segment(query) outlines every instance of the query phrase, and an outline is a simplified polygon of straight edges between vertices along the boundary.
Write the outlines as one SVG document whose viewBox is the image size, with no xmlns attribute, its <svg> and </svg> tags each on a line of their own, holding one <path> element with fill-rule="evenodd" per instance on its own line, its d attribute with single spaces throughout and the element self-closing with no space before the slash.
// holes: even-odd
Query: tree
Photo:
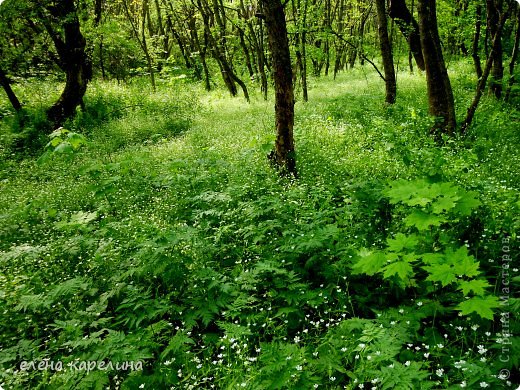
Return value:
<svg viewBox="0 0 520 390">
<path fill-rule="evenodd" d="M 85 50 L 86 46 L 86 41 L 80 30 L 80 24 L 74 0 L 63 0 L 58 2 L 50 1 L 38 9 L 39 16 L 54 44 L 58 55 L 57 61 L 58 65 L 66 74 L 66 84 L 61 96 L 55 104 L 47 110 L 48 119 L 57 127 L 61 126 L 66 119 L 74 116 L 77 105 L 83 105 L 83 98 L 87 89 L 87 85 L 92 75 L 92 66 Z"/>
<path fill-rule="evenodd" d="M 405 0 L 390 0 L 389 5 L 389 15 L 395 22 L 401 32 L 409 43 L 410 50 L 413 55 L 417 65 L 420 70 L 425 70 L 425 59 L 424 61 L 421 45 L 421 41 L 418 23 L 410 12 L 406 5 Z"/>
<path fill-rule="evenodd" d="M 15 111 L 19 112 L 22 108 L 21 104 L 18 99 L 11 87 L 10 82 L 3 70 L 0 67 L 0 85 L 2 86 L 6 93 L 11 104 L 15 110 Z"/>
<path fill-rule="evenodd" d="M 392 51 L 388 34 L 387 19 L 386 15 L 385 2 L 387 0 L 376 0 L 376 6 L 378 21 L 378 31 L 382 56 L 385 77 L 386 95 L 385 101 L 390 104 L 395 103 L 396 97 L 396 79 L 395 75 Z"/>
<path fill-rule="evenodd" d="M 272 159 L 280 168 L 281 173 L 297 176 L 295 157 L 293 130 L 294 122 L 294 92 L 293 87 L 291 62 L 284 8 L 280 0 L 261 0 L 263 14 L 267 29 L 269 45 L 272 57 L 272 72 L 274 81 L 275 97 L 275 120 L 277 135 L 275 145 L 275 149 L 272 154 Z"/>
<path fill-rule="evenodd" d="M 430 114 L 438 118 L 431 131 L 437 138 L 443 133 L 451 135 L 455 132 L 456 122 L 454 100 L 451 86 L 443 56 L 438 30 L 436 10 L 436 0 L 418 0 L 418 7 L 420 34 L 423 55 L 426 74 L 428 95 L 429 110 Z"/>
<path fill-rule="evenodd" d="M 495 60 L 494 51 L 501 47 L 500 44 L 502 30 L 513 5 L 512 1 L 510 7 L 500 15 L 498 24 L 496 28 L 495 34 L 492 40 L 491 50 L 488 56 L 482 76 L 478 81 L 477 86 L 473 100 L 467 111 L 466 117 L 461 126 L 461 133 L 465 133 L 470 126 L 481 98 L 487 82 L 487 80 L 490 74 Z"/>
<path fill-rule="evenodd" d="M 498 29 L 499 19 L 499 15 L 502 9 L 502 0 L 486 0 L 487 18 L 487 26 L 490 33 L 489 35 L 492 40 L 497 36 L 496 44 L 494 44 L 494 48 L 490 54 L 492 54 L 492 59 L 491 80 L 489 86 L 490 91 L 498 100 L 501 96 L 502 92 L 502 81 L 504 72 L 503 61 L 503 52 L 501 38 L 501 30 Z"/>
</svg>

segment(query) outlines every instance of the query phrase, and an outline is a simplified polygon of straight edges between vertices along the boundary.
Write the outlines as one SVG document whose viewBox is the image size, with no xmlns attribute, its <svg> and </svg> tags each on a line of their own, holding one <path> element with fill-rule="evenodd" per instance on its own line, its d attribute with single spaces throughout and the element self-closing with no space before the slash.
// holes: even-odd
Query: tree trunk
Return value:
<svg viewBox="0 0 520 390">
<path fill-rule="evenodd" d="M 432 129 L 432 132 L 438 139 L 442 133 L 453 135 L 456 125 L 454 101 L 451 85 L 447 72 L 442 52 L 438 30 L 436 11 L 436 0 L 419 0 L 418 5 L 419 21 L 421 42 L 426 74 L 429 106 L 429 110 L 430 114 L 440 119 L 436 123 Z"/>
<path fill-rule="evenodd" d="M 483 93 L 494 62 L 494 50 L 499 46 L 499 42 L 501 38 L 501 33 L 509 12 L 510 8 L 500 16 L 498 25 L 496 27 L 496 33 L 492 41 L 491 47 L 482 76 L 479 80 L 477 86 L 474 98 L 469 108 L 465 119 L 461 126 L 461 133 L 464 134 L 470 126 Z"/>
<path fill-rule="evenodd" d="M 480 58 L 479 53 L 479 46 L 481 27 L 482 8 L 480 3 L 476 5 L 476 13 L 475 32 L 473 40 L 472 49 L 472 56 L 478 80 L 482 77 L 482 70 Z"/>
<path fill-rule="evenodd" d="M 162 54 L 163 59 L 168 59 L 170 53 L 169 52 L 169 40 L 164 27 L 161 7 L 159 3 L 159 0 L 155 0 L 155 6 L 157 14 L 157 18 L 158 30 L 161 37 L 160 38 L 162 42 L 163 50 L 163 56 Z"/>
<path fill-rule="evenodd" d="M 408 58 L 408 62 L 409 66 L 410 74 L 413 74 L 413 54 L 409 45 Z M 410 11 L 413 16 L 414 8 L 414 0 L 412 0 L 411 4 L 411 8 Z M 393 46 L 391 45 L 390 45 L 391 47 Z"/>
<path fill-rule="evenodd" d="M 129 11 L 127 3 L 127 0 L 123 0 L 123 5 L 128 19 L 130 23 L 135 36 L 145 56 L 150 76 L 151 85 L 154 92 L 156 91 L 155 78 L 152 59 L 150 53 L 149 53 L 145 35 L 146 16 L 148 12 L 148 0 L 144 0 L 143 5 L 142 11 L 141 30 L 141 37 L 138 30 L 135 24 Z"/>
<path fill-rule="evenodd" d="M 491 71 L 491 78 L 489 86 L 489 90 L 498 100 L 501 96 L 502 92 L 502 82 L 504 70 L 503 63 L 503 52 L 501 40 L 501 31 L 497 38 L 496 46 L 492 51 L 493 63 Z M 486 0 L 487 16 L 487 25 L 490 33 L 490 37 L 494 40 L 498 31 L 497 27 L 499 20 L 499 14 L 502 9 L 502 0 Z"/>
<path fill-rule="evenodd" d="M 417 65 L 420 70 L 425 70 L 425 59 L 424 61 L 421 45 L 421 40 L 419 31 L 419 27 L 416 20 L 407 8 L 405 0 L 390 0 L 389 7 L 389 15 L 396 23 L 399 29 L 405 37 L 408 42 L 410 49 L 411 50 Z"/>
<path fill-rule="evenodd" d="M 376 0 L 376 5 L 378 20 L 378 31 L 382 56 L 385 77 L 386 95 L 385 102 L 391 104 L 395 103 L 396 97 L 396 82 L 393 59 L 392 50 L 389 39 L 385 6 L 385 0 Z"/>
<path fill-rule="evenodd" d="M 294 145 L 293 129 L 294 123 L 294 95 L 290 53 L 287 35 L 287 29 L 284 9 L 280 0 L 261 0 L 267 28 L 268 38 L 272 56 L 272 69 L 274 81 L 275 93 L 275 122 L 277 135 L 275 145 L 275 149 L 272 154 L 273 159 L 280 169 L 281 175 L 288 175 L 297 176 Z"/>
<path fill-rule="evenodd" d="M 518 56 L 519 47 L 520 41 L 520 7 L 517 10 L 517 27 L 515 37 L 515 41 L 509 65 L 509 72 L 510 76 L 509 78 L 508 85 L 504 99 L 508 102 L 512 87 L 515 81 L 514 72 L 515 64 L 517 60 Z"/>
<path fill-rule="evenodd" d="M 6 75 L 3 71 L 4 70 L 0 69 L 0 83 L 5 91 L 11 104 L 15 110 L 15 111 L 19 112 L 22 108 L 21 104 L 18 99 L 11 87 L 9 80 Z"/>
<path fill-rule="evenodd" d="M 60 7 L 48 9 L 52 16 L 61 22 L 63 30 L 63 37 L 57 33 L 46 20 L 45 26 L 54 42 L 59 58 L 59 64 L 61 68 L 66 74 L 66 84 L 61 96 L 55 104 L 47 110 L 47 117 L 53 123 L 56 128 L 62 126 L 66 119 L 73 117 L 75 115 L 76 107 L 83 104 L 83 97 L 86 91 L 88 82 L 92 75 L 92 65 L 85 51 L 86 41 L 80 30 L 80 25 L 75 6 L 74 0 L 63 0 Z"/>
</svg>

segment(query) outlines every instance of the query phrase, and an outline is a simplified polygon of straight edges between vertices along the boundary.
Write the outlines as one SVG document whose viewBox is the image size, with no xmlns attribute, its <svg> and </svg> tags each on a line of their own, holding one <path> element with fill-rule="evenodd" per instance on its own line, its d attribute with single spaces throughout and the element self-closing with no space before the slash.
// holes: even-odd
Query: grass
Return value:
<svg viewBox="0 0 520 390">
<path fill-rule="evenodd" d="M 11 116 L 0 123 L 4 159 L 0 176 L 0 257 L 2 286 L 0 308 L 6 315 L 1 322 L 0 383 L 7 388 L 96 388 L 251 388 L 369 388 L 449 388 L 453 385 L 508 387 L 506 379 L 496 377 L 500 369 L 512 370 L 518 362 L 500 363 L 500 344 L 504 337 L 499 324 L 475 315 L 457 316 L 452 310 L 460 300 L 450 287 L 422 292 L 420 286 L 401 288 L 395 280 L 354 274 L 351 267 L 363 256 L 362 248 L 381 249 L 397 234 L 415 235 L 414 226 L 403 226 L 403 209 L 390 205 L 384 189 L 399 179 L 413 180 L 424 178 L 479 192 L 480 213 L 451 219 L 436 230 L 431 228 L 432 243 L 423 243 L 437 248 L 467 246 L 480 265 L 481 276 L 499 289 L 503 239 L 509 238 L 513 248 L 518 228 L 519 112 L 515 106 L 484 98 L 470 136 L 437 146 L 426 132 L 432 119 L 427 115 L 424 76 L 399 73 L 397 105 L 385 107 L 382 81 L 374 74 L 356 70 L 332 78 L 312 79 L 309 104 L 297 101 L 295 131 L 299 180 L 292 183 L 278 177 L 265 158 L 274 141 L 273 104 L 254 93 L 251 104 L 218 90 L 208 93 L 184 81 L 161 82 L 155 95 L 141 79 L 129 85 L 94 81 L 86 97 L 86 110 L 66 126 L 69 130 L 84 134 L 89 143 L 71 156 L 55 154 L 48 162 L 37 164 L 38 152 L 23 155 L 13 144 L 17 129 Z M 20 370 L 20 361 L 144 361 L 144 370 L 86 371 Z M 60 91 L 54 83 L 38 81 L 16 86 L 32 119 L 38 117 Z M 465 64 L 456 64 L 452 77 L 460 118 L 471 98 L 474 80 Z M 0 100 L 1 112 L 7 111 L 7 102 Z M 33 129 L 40 129 L 38 120 L 31 119 Z M 515 280 L 519 269 L 513 268 L 510 277 Z M 511 330 L 519 325 L 512 314 Z M 511 297 L 511 314 L 518 303 Z"/>
</svg>

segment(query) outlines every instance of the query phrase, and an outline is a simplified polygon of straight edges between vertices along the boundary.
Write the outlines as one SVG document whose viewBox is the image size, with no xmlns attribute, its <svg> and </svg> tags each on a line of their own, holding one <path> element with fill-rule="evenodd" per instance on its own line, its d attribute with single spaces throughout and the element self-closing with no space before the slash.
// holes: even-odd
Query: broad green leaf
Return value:
<svg viewBox="0 0 520 390">
<path fill-rule="evenodd" d="M 406 226 L 414 226 L 420 231 L 429 229 L 430 226 L 439 226 L 447 220 L 443 217 L 426 213 L 420 210 L 417 210 L 405 218 L 405 222 Z"/>
<path fill-rule="evenodd" d="M 80 134 L 76 133 L 70 133 L 69 135 L 68 133 L 67 141 L 70 143 L 74 150 L 76 150 L 81 146 L 86 144 L 86 140 L 85 137 Z"/>
<path fill-rule="evenodd" d="M 380 271 L 383 266 L 387 263 L 387 257 L 384 252 L 380 252 L 370 253 L 362 255 L 359 261 L 353 266 L 353 270 L 357 273 L 364 273 L 371 276 Z"/>
<path fill-rule="evenodd" d="M 383 274 L 384 278 L 389 278 L 397 274 L 399 278 L 403 280 L 407 280 L 413 275 L 413 271 L 412 267 L 408 262 L 404 261 L 397 261 L 399 262 L 394 262 L 390 264 L 383 268 L 384 272 Z"/>
<path fill-rule="evenodd" d="M 456 309 L 461 311 L 461 315 L 468 315 L 474 312 L 484 319 L 493 320 L 493 310 L 499 307 L 500 305 L 498 297 L 490 295 L 484 297 L 480 296 L 476 296 L 469 299 L 463 302 L 456 306 Z"/>
<path fill-rule="evenodd" d="M 472 211 L 476 208 L 482 204 L 478 198 L 478 192 L 471 191 L 464 194 L 462 198 L 458 201 L 454 211 L 461 215 L 471 215 Z"/>
<path fill-rule="evenodd" d="M 59 153 L 72 153 L 74 150 L 71 144 L 67 142 L 61 142 L 54 150 L 54 152 Z"/>
<path fill-rule="evenodd" d="M 397 203 L 406 201 L 410 199 L 417 191 L 417 185 L 415 182 L 411 182 L 406 180 L 401 179 L 391 183 L 389 190 L 388 188 L 384 193 L 390 198 L 390 203 L 394 204 Z"/>
<path fill-rule="evenodd" d="M 479 266 L 479 262 L 475 261 L 474 257 L 468 254 L 467 248 L 463 246 L 458 249 L 454 253 L 450 248 L 446 252 L 446 256 L 448 263 L 454 265 L 454 272 L 458 275 L 463 275 L 469 277 L 477 276 L 480 272 L 478 270 Z"/>
<path fill-rule="evenodd" d="M 438 264 L 442 264 L 445 262 L 445 258 L 443 254 L 439 253 L 426 253 L 419 256 L 423 259 L 424 263 L 432 265 Z"/>
<path fill-rule="evenodd" d="M 448 212 L 456 206 L 456 202 L 461 198 L 457 196 L 444 196 L 436 199 L 434 203 L 432 205 L 432 211 L 436 214 L 440 214 L 444 212 Z"/>
<path fill-rule="evenodd" d="M 442 285 L 444 287 L 453 282 L 456 281 L 457 274 L 454 272 L 454 268 L 447 264 L 439 264 L 432 266 L 427 266 L 423 267 L 430 275 L 425 279 L 433 282 L 440 282 Z"/>
<path fill-rule="evenodd" d="M 400 252 L 404 249 L 409 249 L 411 250 L 415 248 L 418 242 L 418 238 L 415 234 L 407 235 L 401 233 L 397 233 L 394 239 L 389 238 L 387 241 L 388 249 L 394 252 Z"/>
<path fill-rule="evenodd" d="M 458 290 L 462 290 L 464 296 L 468 296 L 471 291 L 476 295 L 483 295 L 485 292 L 484 288 L 490 287 L 490 285 L 486 280 L 480 279 L 475 279 L 477 280 L 465 281 L 462 280 L 458 282 L 459 285 Z"/>
</svg>

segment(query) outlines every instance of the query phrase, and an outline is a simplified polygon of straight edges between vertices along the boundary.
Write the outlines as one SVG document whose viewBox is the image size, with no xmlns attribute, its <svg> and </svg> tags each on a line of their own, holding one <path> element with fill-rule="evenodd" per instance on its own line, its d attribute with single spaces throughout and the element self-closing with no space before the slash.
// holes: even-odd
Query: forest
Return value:
<svg viewBox="0 0 520 390">
<path fill-rule="evenodd" d="M 520 0 L 0 0 L 0 389 L 297 389 L 520 389 L 520 286 L 518 238 L 520 223 Z"/>
</svg>

